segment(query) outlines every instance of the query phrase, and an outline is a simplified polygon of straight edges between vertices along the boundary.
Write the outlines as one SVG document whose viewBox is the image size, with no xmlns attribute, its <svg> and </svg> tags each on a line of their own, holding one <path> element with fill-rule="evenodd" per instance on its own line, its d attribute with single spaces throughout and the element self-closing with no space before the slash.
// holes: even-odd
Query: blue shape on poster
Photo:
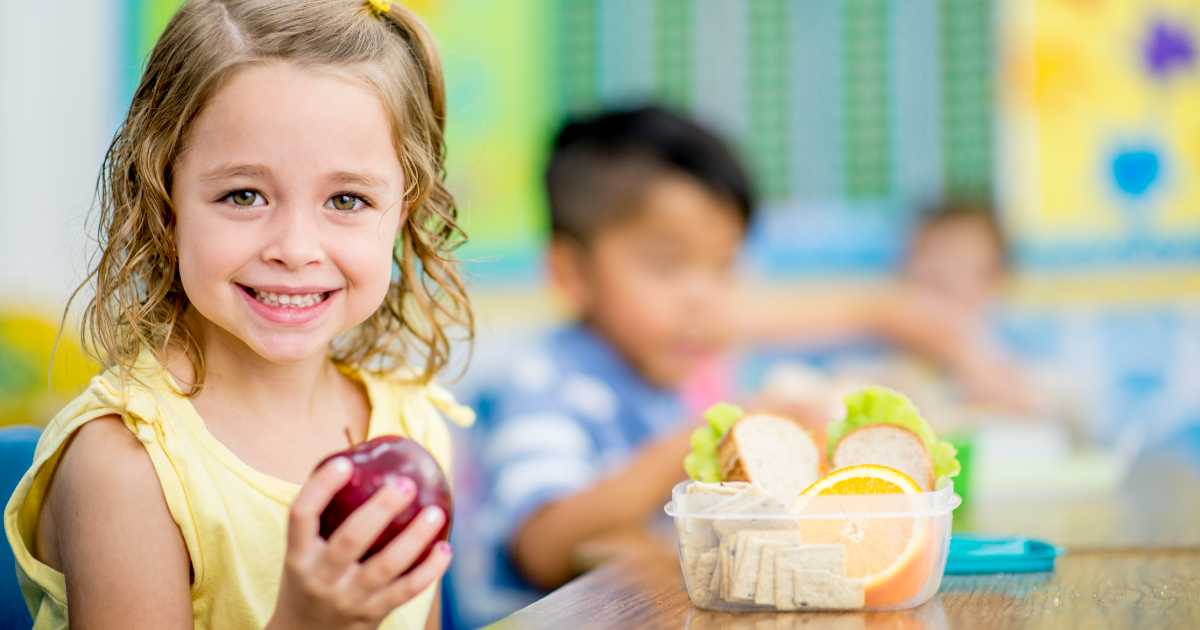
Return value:
<svg viewBox="0 0 1200 630">
<path fill-rule="evenodd" d="M 1150 73 L 1163 78 L 1167 77 L 1175 68 L 1186 69 L 1192 66 L 1196 59 L 1196 43 L 1192 34 L 1180 27 L 1173 26 L 1163 21 L 1154 23 L 1145 51 L 1145 62 Z"/>
<path fill-rule="evenodd" d="M 1137 196 L 1143 194 L 1157 178 L 1159 169 L 1159 158 L 1151 151 L 1134 151 L 1119 154 L 1113 161 L 1113 176 L 1119 188 L 1126 193 Z"/>
</svg>

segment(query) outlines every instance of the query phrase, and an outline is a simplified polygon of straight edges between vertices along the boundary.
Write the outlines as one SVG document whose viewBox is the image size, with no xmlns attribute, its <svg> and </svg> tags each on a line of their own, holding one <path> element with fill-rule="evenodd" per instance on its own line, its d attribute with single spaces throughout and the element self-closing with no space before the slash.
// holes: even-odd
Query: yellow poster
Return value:
<svg viewBox="0 0 1200 630">
<path fill-rule="evenodd" d="M 1030 245 L 1030 256 L 1037 267 L 1124 264 L 1184 264 L 1200 262 L 1200 6 L 1193 0 L 1009 0 L 998 5 L 1002 14 L 999 44 L 1001 191 L 1017 238 Z"/>
</svg>

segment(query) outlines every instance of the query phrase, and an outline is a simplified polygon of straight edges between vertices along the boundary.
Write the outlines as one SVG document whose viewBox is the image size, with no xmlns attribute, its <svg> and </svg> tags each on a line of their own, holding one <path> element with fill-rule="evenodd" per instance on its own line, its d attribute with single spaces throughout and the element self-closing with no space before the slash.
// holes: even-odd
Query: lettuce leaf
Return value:
<svg viewBox="0 0 1200 630">
<path fill-rule="evenodd" d="M 928 447 L 933 461 L 936 488 L 944 479 L 957 476 L 962 469 L 956 457 L 957 451 L 950 443 L 938 440 L 932 429 L 908 398 L 897 392 L 883 387 L 872 387 L 847 396 L 844 400 L 847 412 L 844 419 L 833 423 L 826 429 L 828 456 L 831 460 L 836 445 L 844 435 L 859 427 L 880 423 L 894 424 L 913 431 Z"/>
<path fill-rule="evenodd" d="M 691 478 L 711 483 L 722 481 L 719 472 L 719 460 L 717 454 L 717 446 L 720 439 L 744 413 L 741 408 L 725 403 L 718 403 L 705 412 L 704 416 L 708 421 L 708 425 L 696 429 L 691 436 L 692 452 L 685 457 L 684 468 Z"/>
</svg>

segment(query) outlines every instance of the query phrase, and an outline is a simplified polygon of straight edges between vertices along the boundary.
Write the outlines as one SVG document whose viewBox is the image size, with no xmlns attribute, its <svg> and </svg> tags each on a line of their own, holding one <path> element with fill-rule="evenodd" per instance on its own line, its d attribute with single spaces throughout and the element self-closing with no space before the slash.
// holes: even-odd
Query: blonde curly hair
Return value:
<svg viewBox="0 0 1200 630">
<path fill-rule="evenodd" d="M 195 371 L 190 396 L 201 391 L 205 371 L 200 342 L 181 320 L 190 305 L 179 276 L 175 245 L 175 218 L 171 198 L 171 170 L 187 141 L 190 128 L 205 105 L 231 76 L 250 65 L 280 61 L 334 70 L 363 82 L 378 94 L 391 118 L 393 140 L 404 171 L 407 216 L 392 255 L 398 269 L 382 304 L 370 318 L 330 343 L 331 358 L 338 363 L 375 371 L 411 365 L 415 379 L 424 383 L 448 363 L 451 339 L 446 330 L 458 325 L 467 341 L 473 335 L 473 320 L 454 251 L 467 238 L 458 225 L 455 202 L 444 184 L 445 92 L 439 57 L 431 34 L 416 15 L 397 4 L 385 12 L 362 0 L 191 0 L 176 13 L 152 51 L 127 117 L 108 150 L 98 185 L 98 258 L 72 300 L 89 286 L 96 292 L 83 314 L 82 331 L 94 359 L 129 376 L 142 348 L 150 348 L 162 364 L 172 343 L 186 351 Z"/>
</svg>

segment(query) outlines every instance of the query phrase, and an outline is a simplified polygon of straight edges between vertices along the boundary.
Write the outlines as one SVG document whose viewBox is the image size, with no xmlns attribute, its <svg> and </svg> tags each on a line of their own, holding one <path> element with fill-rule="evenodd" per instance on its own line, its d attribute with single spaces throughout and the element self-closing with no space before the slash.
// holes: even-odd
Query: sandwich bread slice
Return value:
<svg viewBox="0 0 1200 630">
<path fill-rule="evenodd" d="M 820 476 L 823 459 L 822 450 L 812 436 L 798 423 L 783 417 L 765 414 L 746 414 L 736 406 L 720 403 L 705 412 L 709 424 L 695 430 L 691 438 L 692 452 L 684 459 L 684 468 L 692 478 L 709 484 L 723 482 L 749 482 L 786 504 Z"/>
<path fill-rule="evenodd" d="M 908 475 L 926 492 L 932 491 L 935 477 L 932 458 L 928 446 L 912 431 L 900 426 L 888 424 L 873 424 L 852 430 L 839 441 L 834 449 L 831 460 L 834 469 L 864 464 L 875 464 L 891 467 Z"/>
<path fill-rule="evenodd" d="M 820 477 L 821 452 L 811 435 L 798 424 L 788 419 L 773 415 L 758 414 L 747 416 L 734 423 L 718 444 L 717 454 L 720 463 L 719 472 L 725 481 L 746 481 L 756 483 L 774 496 L 787 500 L 797 495 Z"/>
<path fill-rule="evenodd" d="M 827 428 L 827 444 L 829 460 L 833 470 L 855 465 L 872 464 L 888 466 L 907 474 L 926 492 L 936 491 L 946 480 L 959 474 L 960 465 L 956 458 L 957 451 L 949 442 L 938 440 L 929 424 L 921 417 L 913 404 L 903 394 L 881 387 L 872 387 L 845 397 L 846 417 Z"/>
</svg>

